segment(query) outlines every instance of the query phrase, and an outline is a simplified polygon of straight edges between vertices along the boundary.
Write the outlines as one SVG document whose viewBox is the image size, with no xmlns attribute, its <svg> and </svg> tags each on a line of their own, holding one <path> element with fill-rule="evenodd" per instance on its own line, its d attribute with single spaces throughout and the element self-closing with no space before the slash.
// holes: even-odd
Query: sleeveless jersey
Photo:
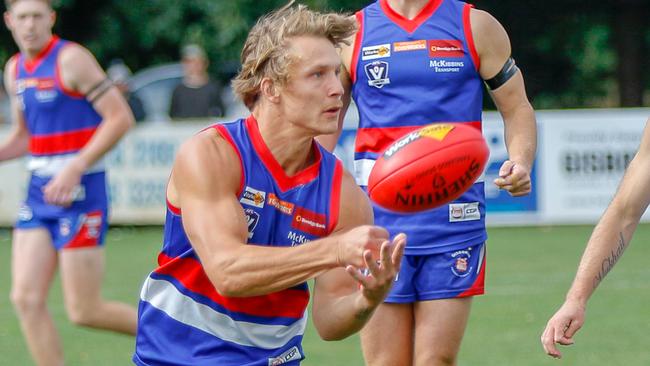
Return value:
<svg viewBox="0 0 650 366">
<path fill-rule="evenodd" d="M 266 295 L 242 298 L 227 297 L 219 294 L 208 278 L 182 226 L 182 212 L 168 203 L 162 251 L 159 256 L 159 267 L 151 273 L 143 286 L 139 308 L 139 321 L 134 362 L 139 365 L 173 364 L 178 365 L 297 365 L 304 357 L 301 343 L 307 320 L 306 308 L 309 301 L 309 292 L 307 283 Z M 296 246 L 329 234 L 337 224 L 342 168 L 341 162 L 314 142 L 316 162 L 292 177 L 287 177 L 262 140 L 255 120 L 252 116 L 247 119 L 213 126 L 232 146 L 239 155 L 243 174 L 238 197 L 248 221 L 248 245 Z"/>
<path fill-rule="evenodd" d="M 413 20 L 405 19 L 389 7 L 386 0 L 379 0 L 358 12 L 356 16 L 360 27 L 355 40 L 350 70 L 353 97 L 359 109 L 359 125 L 355 146 L 355 177 L 358 184 L 366 188 L 370 171 L 380 152 L 399 137 L 424 125 L 437 122 L 469 124 L 481 130 L 481 121 L 483 86 L 478 70 L 478 58 L 473 43 L 469 21 L 470 5 L 454 0 L 431 0 Z M 403 231 L 409 236 L 405 254 L 427 254 L 450 250 L 485 241 L 487 237 L 485 230 L 485 202 L 483 182 L 479 181 L 458 199 L 450 204 L 417 214 L 400 214 L 375 206 L 375 224 L 386 227 L 393 235 Z"/>
<path fill-rule="evenodd" d="M 43 216 L 57 216 L 68 210 L 99 208 L 104 209 L 107 205 L 107 199 L 104 165 L 101 160 L 88 170 L 81 179 L 81 184 L 76 194 L 76 198 L 71 207 L 66 208 L 47 204 L 43 200 L 41 188 L 70 162 L 92 137 L 102 120 L 89 101 L 83 95 L 68 89 L 63 85 L 57 62 L 60 53 L 70 42 L 53 36 L 47 45 L 34 59 L 28 60 L 20 53 L 16 55 L 15 86 L 17 96 L 27 129 L 30 134 L 28 168 L 32 174 L 26 203 L 31 209 Z"/>
</svg>

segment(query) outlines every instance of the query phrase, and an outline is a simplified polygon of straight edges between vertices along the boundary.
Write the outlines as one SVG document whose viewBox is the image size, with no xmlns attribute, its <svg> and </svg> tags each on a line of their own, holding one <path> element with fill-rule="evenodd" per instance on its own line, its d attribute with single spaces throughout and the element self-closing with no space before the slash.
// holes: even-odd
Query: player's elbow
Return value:
<svg viewBox="0 0 650 366">
<path fill-rule="evenodd" d="M 230 262 L 221 260 L 205 267 L 209 279 L 219 294 L 228 297 L 241 297 L 248 296 L 247 287 L 243 278 L 236 268 L 234 268 L 232 261 Z"/>
<path fill-rule="evenodd" d="M 318 333 L 321 339 L 325 341 L 338 341 L 342 340 L 346 338 L 352 334 L 352 332 L 346 332 L 342 330 L 338 329 L 334 329 L 331 327 L 316 327 Z"/>
</svg>

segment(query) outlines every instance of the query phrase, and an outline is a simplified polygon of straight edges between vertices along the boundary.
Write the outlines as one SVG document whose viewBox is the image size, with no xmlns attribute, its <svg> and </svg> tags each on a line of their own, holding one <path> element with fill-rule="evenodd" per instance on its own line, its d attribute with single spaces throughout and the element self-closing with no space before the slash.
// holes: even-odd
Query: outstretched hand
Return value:
<svg viewBox="0 0 650 366">
<path fill-rule="evenodd" d="M 370 250 L 365 250 L 363 256 L 367 272 L 362 271 L 360 268 L 349 264 L 346 268 L 347 273 L 355 279 L 360 285 L 363 297 L 368 301 L 371 306 L 376 306 L 383 302 L 389 291 L 399 270 L 406 243 L 406 235 L 400 232 L 391 242 L 387 240 L 381 244 L 379 260 L 375 258 Z"/>
<path fill-rule="evenodd" d="M 530 169 L 523 165 L 507 159 L 502 165 L 499 171 L 499 177 L 494 180 L 494 184 L 500 189 L 503 189 L 507 191 L 513 196 L 517 197 L 526 195 L 531 192 L 532 185 L 530 177 Z"/>
<path fill-rule="evenodd" d="M 546 353 L 555 358 L 561 358 L 562 354 L 557 348 L 556 343 L 562 345 L 572 345 L 574 342 L 573 337 L 577 331 L 584 325 L 585 310 L 584 306 L 574 302 L 567 301 L 562 306 L 549 320 L 541 337 L 541 342 Z"/>
</svg>

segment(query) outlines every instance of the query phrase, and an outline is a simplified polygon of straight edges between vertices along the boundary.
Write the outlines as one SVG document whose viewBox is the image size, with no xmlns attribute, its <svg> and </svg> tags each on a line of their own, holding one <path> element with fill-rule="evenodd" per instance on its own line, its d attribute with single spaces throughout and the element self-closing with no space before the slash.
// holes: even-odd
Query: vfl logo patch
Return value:
<svg viewBox="0 0 650 366">
<path fill-rule="evenodd" d="M 252 238 L 254 234 L 254 231 L 259 221 L 260 217 L 260 216 L 257 212 L 250 208 L 246 208 L 244 211 L 246 217 L 248 229 L 248 239 Z"/>
<path fill-rule="evenodd" d="M 305 232 L 318 237 L 324 236 L 327 234 L 326 227 L 326 218 L 324 214 L 320 214 L 306 209 L 301 207 L 297 207 L 292 222 L 292 228 L 300 231 Z"/>
<path fill-rule="evenodd" d="M 385 84 L 390 84 L 390 80 L 388 77 L 388 63 L 384 61 L 375 61 L 365 65 L 364 68 L 368 81 L 368 85 L 378 88 L 382 88 Z"/>
<path fill-rule="evenodd" d="M 469 266 L 471 255 L 470 250 L 460 250 L 455 252 L 451 255 L 453 259 L 451 269 L 452 273 L 458 277 L 465 277 L 470 274 L 473 267 Z"/>
<path fill-rule="evenodd" d="M 361 54 L 362 56 L 362 60 L 370 60 L 374 59 L 390 57 L 391 53 L 390 44 L 383 44 L 379 45 L 364 47 L 363 46 Z"/>
<path fill-rule="evenodd" d="M 268 358 L 268 366 L 276 366 L 284 364 L 288 362 L 302 359 L 302 356 L 297 346 L 294 346 L 280 355 L 274 358 Z"/>
<path fill-rule="evenodd" d="M 464 56 L 464 52 L 462 42 L 459 40 L 429 40 L 427 44 L 429 51 L 429 56 L 432 58 L 459 58 Z"/>
<path fill-rule="evenodd" d="M 260 208 L 263 208 L 265 203 L 266 197 L 266 192 L 260 191 L 250 187 L 246 186 L 244 191 L 240 200 L 241 203 Z"/>
</svg>

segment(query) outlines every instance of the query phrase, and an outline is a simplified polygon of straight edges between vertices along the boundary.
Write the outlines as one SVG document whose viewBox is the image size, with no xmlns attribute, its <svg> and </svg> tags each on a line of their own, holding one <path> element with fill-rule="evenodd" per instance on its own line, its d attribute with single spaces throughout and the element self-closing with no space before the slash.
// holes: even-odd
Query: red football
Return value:
<svg viewBox="0 0 650 366">
<path fill-rule="evenodd" d="M 397 212 L 415 212 L 434 208 L 456 199 L 469 189 L 482 173 L 489 155 L 489 150 L 480 130 L 469 125 L 440 123 L 428 125 L 404 135 L 385 149 L 377 160 L 369 176 L 368 189 L 371 200 L 383 207 Z"/>
</svg>

